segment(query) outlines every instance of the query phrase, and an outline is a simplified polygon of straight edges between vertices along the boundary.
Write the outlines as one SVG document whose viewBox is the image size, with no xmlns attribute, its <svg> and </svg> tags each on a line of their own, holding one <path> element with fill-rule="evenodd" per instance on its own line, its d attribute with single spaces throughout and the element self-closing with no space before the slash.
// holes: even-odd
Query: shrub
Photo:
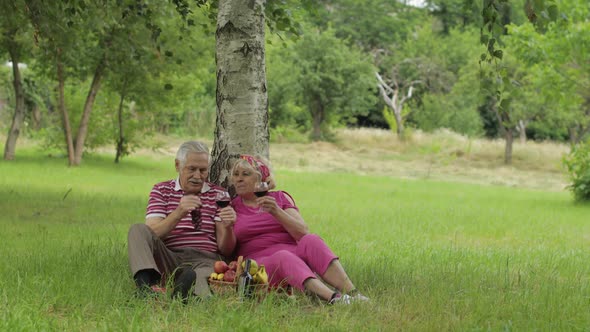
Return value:
<svg viewBox="0 0 590 332">
<path fill-rule="evenodd" d="M 572 192 L 576 201 L 585 202 L 590 201 L 590 139 L 585 142 L 579 143 L 573 146 L 569 154 L 563 157 L 563 162 L 569 174 L 571 183 L 568 185 L 568 189 Z"/>
<path fill-rule="evenodd" d="M 308 135 L 305 133 L 303 133 L 298 129 L 287 126 L 279 126 L 270 129 L 270 141 L 273 143 L 308 143 L 309 141 Z"/>
</svg>

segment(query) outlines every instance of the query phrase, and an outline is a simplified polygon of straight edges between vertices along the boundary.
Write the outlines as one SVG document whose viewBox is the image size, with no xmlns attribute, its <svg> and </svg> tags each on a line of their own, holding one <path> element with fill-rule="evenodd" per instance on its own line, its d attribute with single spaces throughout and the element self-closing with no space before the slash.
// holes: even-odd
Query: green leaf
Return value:
<svg viewBox="0 0 590 332">
<path fill-rule="evenodd" d="M 534 0 L 534 6 L 536 10 L 540 11 L 544 10 L 545 6 L 544 4 L 544 0 Z"/>
<path fill-rule="evenodd" d="M 489 39 L 489 35 L 485 34 L 482 34 L 480 37 L 480 43 L 486 45 L 488 43 Z"/>
<path fill-rule="evenodd" d="M 173 90 L 173 85 L 169 83 L 167 83 L 164 85 L 164 89 L 167 90 Z"/>
<path fill-rule="evenodd" d="M 495 48 L 494 47 L 496 40 L 495 38 L 491 38 L 488 43 L 487 49 L 490 54 L 493 54 Z"/>
<path fill-rule="evenodd" d="M 503 57 L 503 51 L 501 50 L 496 50 L 493 52 L 493 56 L 499 59 L 502 59 Z"/>
<path fill-rule="evenodd" d="M 554 4 L 547 8 L 548 14 L 549 12 L 549 17 L 552 21 L 556 21 L 558 17 L 559 13 L 557 6 Z"/>
<path fill-rule="evenodd" d="M 511 102 L 511 100 L 510 98 L 506 98 L 502 100 L 500 104 L 500 108 L 504 110 L 508 110 L 510 106 Z"/>
<path fill-rule="evenodd" d="M 276 17 L 283 16 L 284 14 L 284 10 L 282 8 L 279 8 L 275 9 L 272 13 L 272 15 Z"/>
<path fill-rule="evenodd" d="M 504 27 L 502 25 L 496 24 L 493 27 L 492 32 L 494 36 L 502 36 L 504 33 Z"/>
</svg>

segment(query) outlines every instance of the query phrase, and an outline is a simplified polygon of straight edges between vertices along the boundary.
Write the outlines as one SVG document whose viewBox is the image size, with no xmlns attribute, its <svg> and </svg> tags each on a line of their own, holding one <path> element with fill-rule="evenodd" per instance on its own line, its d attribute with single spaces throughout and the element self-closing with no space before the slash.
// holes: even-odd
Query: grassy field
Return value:
<svg viewBox="0 0 590 332">
<path fill-rule="evenodd" d="M 134 287 L 127 266 L 126 235 L 129 225 L 142 221 L 148 193 L 153 183 L 175 176 L 172 161 L 168 152 L 152 155 L 139 154 L 118 165 L 112 164 L 112 157 L 98 154 L 85 158 L 82 168 L 66 168 L 64 158 L 50 157 L 32 147 L 18 149 L 16 162 L 0 161 L 0 226 L 3 232 L 0 250 L 0 331 L 68 330 L 133 331 L 153 330 L 184 331 L 196 330 L 379 331 L 535 330 L 588 331 L 590 324 L 590 206 L 575 205 L 568 193 L 561 190 L 539 190 L 536 185 L 519 187 L 462 182 L 443 182 L 440 162 L 433 166 L 430 177 L 399 178 L 378 172 L 359 172 L 356 163 L 319 173 L 309 169 L 315 160 L 304 154 L 315 147 L 289 146 L 303 154 L 282 160 L 281 146 L 272 146 L 277 160 L 279 186 L 293 195 L 312 231 L 321 235 L 339 256 L 356 285 L 373 300 L 369 304 L 327 307 L 299 295 L 295 301 L 270 297 L 259 303 L 243 303 L 224 298 L 186 305 L 171 300 L 147 301 L 133 298 Z M 342 150 L 354 149 L 347 140 L 339 143 Z M 373 154 L 366 144 L 360 153 Z M 289 167 L 293 159 L 300 167 Z M 398 161 L 408 155 L 399 152 Z"/>
</svg>

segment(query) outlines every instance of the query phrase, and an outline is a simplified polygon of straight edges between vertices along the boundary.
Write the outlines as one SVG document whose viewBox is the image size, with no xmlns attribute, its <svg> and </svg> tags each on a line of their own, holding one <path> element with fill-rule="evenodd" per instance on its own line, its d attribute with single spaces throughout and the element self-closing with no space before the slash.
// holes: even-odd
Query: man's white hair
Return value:
<svg viewBox="0 0 590 332">
<path fill-rule="evenodd" d="M 204 153 L 209 155 L 209 150 L 206 144 L 199 141 L 187 141 L 182 144 L 179 148 L 176 155 L 176 159 L 179 160 L 181 167 L 186 162 L 188 153 Z"/>
</svg>

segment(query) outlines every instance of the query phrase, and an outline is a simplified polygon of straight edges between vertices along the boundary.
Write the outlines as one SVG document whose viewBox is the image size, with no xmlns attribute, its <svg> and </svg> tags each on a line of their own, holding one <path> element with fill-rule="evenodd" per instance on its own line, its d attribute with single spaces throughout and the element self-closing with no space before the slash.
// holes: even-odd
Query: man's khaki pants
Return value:
<svg viewBox="0 0 590 332">
<path fill-rule="evenodd" d="M 160 273 L 164 282 L 178 268 L 192 268 L 196 274 L 196 280 L 193 294 L 203 298 L 211 296 L 211 292 L 207 280 L 209 276 L 213 271 L 213 267 L 216 260 L 221 260 L 224 258 L 217 254 L 192 248 L 172 249 L 166 247 L 163 241 L 145 224 L 135 224 L 130 227 L 128 235 L 128 254 L 131 272 L 133 276 L 139 271 L 147 269 L 153 269 Z"/>
</svg>

